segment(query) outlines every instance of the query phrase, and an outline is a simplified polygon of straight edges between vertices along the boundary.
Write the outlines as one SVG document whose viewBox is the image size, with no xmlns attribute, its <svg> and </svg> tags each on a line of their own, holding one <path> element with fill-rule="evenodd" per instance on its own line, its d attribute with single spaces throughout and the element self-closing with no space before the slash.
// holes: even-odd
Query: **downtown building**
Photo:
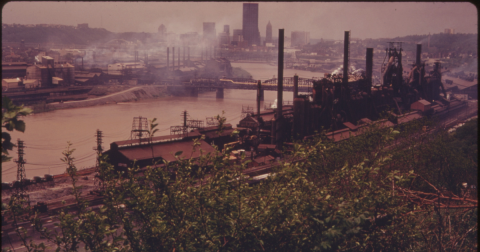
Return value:
<svg viewBox="0 0 480 252">
<path fill-rule="evenodd" d="M 270 22 L 271 21 L 269 21 L 266 27 L 266 41 L 264 42 L 269 43 L 273 43 L 272 34 L 272 26 Z"/>
<path fill-rule="evenodd" d="M 291 32 L 291 46 L 294 47 L 302 47 L 310 43 L 310 32 L 298 31 L 295 31 Z"/>
<path fill-rule="evenodd" d="M 258 12 L 259 14 L 258 7 L 258 3 L 244 3 L 243 6 L 243 24 L 242 22 L 243 40 L 248 42 L 248 46 L 256 45 L 260 45 L 260 35 L 258 27 Z"/>
<path fill-rule="evenodd" d="M 203 25 L 203 37 L 204 41 L 210 44 L 215 44 L 216 39 L 216 35 L 215 22 L 204 22 Z"/>
</svg>

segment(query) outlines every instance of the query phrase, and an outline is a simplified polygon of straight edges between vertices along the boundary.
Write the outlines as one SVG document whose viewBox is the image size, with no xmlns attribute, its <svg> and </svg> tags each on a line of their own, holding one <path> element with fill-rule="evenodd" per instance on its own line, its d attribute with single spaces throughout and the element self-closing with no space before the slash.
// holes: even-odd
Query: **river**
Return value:
<svg viewBox="0 0 480 252">
<path fill-rule="evenodd" d="M 25 133 L 11 132 L 12 140 L 16 142 L 18 137 L 24 141 L 25 148 L 24 153 L 26 177 L 41 176 L 45 174 L 59 174 L 65 172 L 66 165 L 61 161 L 62 153 L 67 146 L 67 141 L 71 142 L 74 149 L 75 164 L 78 169 L 93 167 L 95 163 L 96 129 L 103 131 L 103 149 L 108 150 L 111 142 L 130 139 L 133 118 L 140 116 L 150 119 L 157 118 L 158 126 L 157 136 L 170 134 L 170 126 L 182 124 L 182 111 L 187 110 L 189 115 L 189 119 L 203 120 L 207 117 L 222 115 L 235 127 L 241 119 L 242 106 L 248 106 L 255 107 L 256 99 L 256 90 L 239 90 L 225 89 L 224 94 L 224 99 L 216 99 L 215 92 L 201 93 L 197 98 L 187 97 L 169 97 L 152 100 L 105 105 L 92 107 L 57 110 L 28 116 L 23 118 L 26 124 L 26 129 Z M 265 80 L 277 75 L 277 67 L 260 63 L 232 63 L 232 67 L 240 67 L 249 72 L 254 79 Z M 16 179 L 17 165 L 12 161 L 17 158 L 16 148 L 10 152 L 12 160 L 2 164 L 2 182 L 10 182 Z M 292 77 L 296 72 L 301 78 L 322 77 L 323 73 L 286 69 L 284 69 L 284 77 Z M 270 104 L 276 99 L 277 95 L 275 91 L 265 91 L 265 104 Z M 292 92 L 284 92 L 284 102 L 293 101 Z M 262 101 L 261 108 L 265 106 Z"/>
</svg>

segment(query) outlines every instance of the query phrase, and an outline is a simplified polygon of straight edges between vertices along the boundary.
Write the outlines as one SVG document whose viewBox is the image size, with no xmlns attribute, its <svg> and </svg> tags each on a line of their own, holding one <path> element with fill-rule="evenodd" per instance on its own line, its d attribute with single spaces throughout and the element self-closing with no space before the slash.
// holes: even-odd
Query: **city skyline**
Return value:
<svg viewBox="0 0 480 252">
<path fill-rule="evenodd" d="M 478 33 L 477 11 L 474 5 L 468 2 L 452 3 L 435 2 L 383 3 L 362 3 L 354 2 L 350 3 L 290 2 L 257 2 L 259 6 L 258 26 L 261 37 L 266 37 L 265 28 L 269 20 L 272 25 L 274 37 L 278 36 L 278 29 L 285 29 L 285 35 L 289 34 L 293 31 L 304 31 L 309 32 L 312 39 L 333 39 L 342 40 L 345 29 L 351 31 L 353 38 L 381 38 L 440 33 L 449 28 L 454 29 L 456 33 Z M 58 24 L 75 26 L 82 23 L 88 23 L 90 28 L 104 28 L 113 32 L 143 32 L 156 33 L 158 28 L 163 23 L 166 27 L 168 32 L 180 33 L 195 32 L 202 33 L 204 22 L 214 22 L 219 28 L 229 24 L 231 30 L 242 29 L 242 2 L 55 2 L 9 2 L 4 5 L 2 11 L 2 23 L 13 24 Z"/>
</svg>

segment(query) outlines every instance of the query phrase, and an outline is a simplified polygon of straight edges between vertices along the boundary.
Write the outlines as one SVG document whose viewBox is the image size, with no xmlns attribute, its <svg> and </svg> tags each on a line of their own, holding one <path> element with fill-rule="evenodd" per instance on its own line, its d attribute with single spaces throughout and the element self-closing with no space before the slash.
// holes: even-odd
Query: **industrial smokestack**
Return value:
<svg viewBox="0 0 480 252">
<path fill-rule="evenodd" d="M 344 40 L 344 54 L 343 73 L 343 83 L 346 84 L 348 83 L 348 69 L 349 47 L 349 37 L 350 33 L 349 31 L 345 31 Z"/>
<path fill-rule="evenodd" d="M 167 47 L 167 72 L 169 69 L 169 54 L 170 52 L 169 47 Z"/>
<path fill-rule="evenodd" d="M 257 119 L 260 119 L 260 109 L 261 93 L 261 82 L 262 81 L 258 80 L 257 87 Z"/>
<path fill-rule="evenodd" d="M 277 99 L 277 105 L 276 128 L 276 145 L 279 150 L 283 144 L 282 141 L 283 134 L 282 130 L 283 122 L 283 77 L 284 57 L 284 29 L 279 29 L 278 60 L 278 76 Z"/>
<path fill-rule="evenodd" d="M 421 58 L 422 44 L 417 44 L 416 60 L 416 64 L 419 65 L 421 64 Z"/>
<path fill-rule="evenodd" d="M 373 48 L 366 48 L 366 77 L 368 89 L 368 93 L 371 93 L 372 81 L 373 63 Z"/>
<path fill-rule="evenodd" d="M 298 96 L 298 76 L 296 73 L 294 76 L 294 86 L 293 99 L 297 98 Z"/>
</svg>

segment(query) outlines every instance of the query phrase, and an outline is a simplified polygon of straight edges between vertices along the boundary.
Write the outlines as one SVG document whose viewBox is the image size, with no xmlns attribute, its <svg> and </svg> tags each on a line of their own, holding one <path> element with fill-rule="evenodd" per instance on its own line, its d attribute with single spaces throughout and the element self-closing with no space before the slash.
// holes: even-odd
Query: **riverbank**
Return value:
<svg viewBox="0 0 480 252">
<path fill-rule="evenodd" d="M 125 86 L 111 87 L 103 86 L 95 87 L 89 94 L 90 98 L 78 101 L 68 101 L 60 103 L 59 102 L 46 104 L 38 104 L 28 107 L 32 108 L 34 113 L 46 112 L 59 109 L 77 108 L 110 104 L 121 102 L 125 102 L 160 98 L 168 96 L 166 87 L 162 86 L 148 85 L 143 86 Z M 96 97 L 98 95 L 102 95 L 104 96 Z"/>
</svg>

